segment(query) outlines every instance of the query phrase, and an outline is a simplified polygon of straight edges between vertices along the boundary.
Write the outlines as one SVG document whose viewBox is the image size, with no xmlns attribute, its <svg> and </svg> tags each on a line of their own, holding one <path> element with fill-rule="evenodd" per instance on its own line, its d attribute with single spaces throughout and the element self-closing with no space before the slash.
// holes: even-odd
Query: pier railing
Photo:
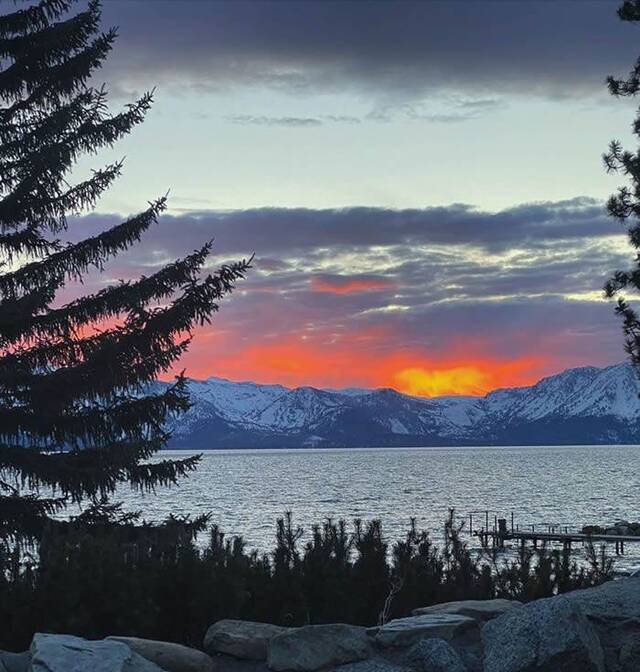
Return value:
<svg viewBox="0 0 640 672">
<path fill-rule="evenodd" d="M 516 522 L 513 511 L 509 517 L 504 517 L 495 511 L 485 509 L 473 511 L 468 514 L 468 531 L 471 536 L 479 538 L 483 545 L 500 549 L 504 548 L 506 542 L 516 542 L 523 548 L 530 542 L 535 549 L 539 544 L 556 543 L 561 543 L 565 549 L 571 549 L 572 544 L 595 542 L 614 545 L 616 555 L 624 555 L 625 549 L 625 543 L 640 543 L 640 535 L 600 532 L 584 532 L 585 526 L 578 528 L 574 526 L 557 523 L 533 523 L 521 524 Z"/>
</svg>

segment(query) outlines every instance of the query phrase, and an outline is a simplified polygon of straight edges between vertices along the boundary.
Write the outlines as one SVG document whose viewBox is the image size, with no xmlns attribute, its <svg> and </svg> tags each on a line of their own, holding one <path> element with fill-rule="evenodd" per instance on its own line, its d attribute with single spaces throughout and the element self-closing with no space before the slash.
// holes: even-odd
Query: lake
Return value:
<svg viewBox="0 0 640 672">
<path fill-rule="evenodd" d="M 587 524 L 609 525 L 619 519 L 640 520 L 640 446 L 527 447 L 256 450 L 206 450 L 200 468 L 177 487 L 158 490 L 157 494 L 140 495 L 124 488 L 117 493 L 128 509 L 140 510 L 148 520 L 160 520 L 170 513 L 179 514 L 211 512 L 213 520 L 229 535 L 243 535 L 250 547 L 268 551 L 273 546 L 275 519 L 290 509 L 296 522 L 305 528 L 326 518 L 380 518 L 388 541 L 402 537 L 412 516 L 437 539 L 450 506 L 465 518 L 469 512 L 488 510 L 509 520 L 512 511 L 519 526 L 550 524 L 575 527 Z M 620 567 L 640 566 L 640 544 L 628 544 Z M 185 457 L 188 451 L 163 451 L 162 457 Z"/>
</svg>

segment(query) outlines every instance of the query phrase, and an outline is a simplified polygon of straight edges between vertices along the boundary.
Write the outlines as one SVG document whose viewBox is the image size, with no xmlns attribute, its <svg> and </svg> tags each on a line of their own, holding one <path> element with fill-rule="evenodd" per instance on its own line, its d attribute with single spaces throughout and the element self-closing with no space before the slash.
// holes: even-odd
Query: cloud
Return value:
<svg viewBox="0 0 640 672">
<path fill-rule="evenodd" d="M 215 238 L 211 267 L 256 251 L 253 271 L 230 298 L 225 299 L 212 325 L 198 330 L 191 350 L 181 363 L 194 376 L 216 375 L 289 384 L 340 385 L 386 385 L 411 390 L 475 391 L 500 385 L 523 384 L 571 365 L 610 363 L 623 359 L 622 336 L 611 305 L 602 299 L 601 288 L 613 269 L 625 267 L 630 259 L 621 230 L 605 216 L 602 204 L 591 199 L 579 198 L 553 203 L 524 204 L 497 213 L 483 212 L 466 205 L 412 210 L 365 208 L 322 210 L 268 208 L 227 212 L 208 211 L 162 217 L 140 245 L 123 254 L 100 275 L 91 276 L 77 293 L 97 289 L 118 278 L 134 278 Z M 95 214 L 72 222 L 72 230 L 83 236 L 119 221 L 115 216 Z"/>
<path fill-rule="evenodd" d="M 341 115 L 323 115 L 319 117 L 266 116 L 267 115 L 251 115 L 244 114 L 227 116 L 226 119 L 236 124 L 247 125 L 270 126 L 297 127 L 312 127 L 319 126 L 326 122 L 338 123 L 355 124 L 361 123 L 361 119 L 355 116 Z"/>
<path fill-rule="evenodd" d="M 438 123 L 458 123 L 480 118 L 487 114 L 506 108 L 505 100 L 495 98 L 487 99 L 462 99 L 458 96 L 446 96 L 427 100 L 399 103 L 389 103 L 377 106 L 367 115 L 367 119 L 384 122 L 389 122 L 401 117 L 416 121 L 424 121 Z"/>
<path fill-rule="evenodd" d="M 421 99 L 439 90 L 469 91 L 479 95 L 514 92 L 551 97 L 559 100 L 602 91 L 606 75 L 626 73 L 637 54 L 636 29 L 616 17 L 617 0 L 554 1 L 530 0 L 526 3 L 441 1 L 396 3 L 369 1 L 351 3 L 317 0 L 290 2 L 247 2 L 243 0 L 160 2 L 152 0 L 104 3 L 104 22 L 119 25 L 121 37 L 108 73 L 122 87 L 133 88 L 163 83 L 219 90 L 236 86 L 262 86 L 299 94 L 314 92 L 368 92 L 380 100 L 389 96 L 395 101 Z"/>
<path fill-rule="evenodd" d="M 345 294 L 393 289 L 397 287 L 397 283 L 393 280 L 380 277 L 362 275 L 357 277 L 351 276 L 346 276 L 319 274 L 313 275 L 310 279 L 310 286 L 313 291 L 318 292 L 327 292 L 337 294 Z"/>
<path fill-rule="evenodd" d="M 162 249 L 175 250 L 186 246 L 197 247 L 201 241 L 216 237 L 219 255 L 241 255 L 253 252 L 271 257 L 286 250 L 288 256 L 303 252 L 313 254 L 330 247 L 332 255 L 352 253 L 371 248 L 390 249 L 410 260 L 416 249 L 428 246 L 432 254 L 446 253 L 446 246 L 453 245 L 495 253 L 517 248 L 529 254 L 563 239 L 581 247 L 585 239 L 604 239 L 620 234 L 619 228 L 606 216 L 603 204 L 593 199 L 581 197 L 560 202 L 523 204 L 497 212 L 486 212 L 465 204 L 417 209 L 393 209 L 373 207 L 356 207 L 336 209 L 282 208 L 264 208 L 228 211 L 202 210 L 176 215 L 164 215 L 161 226 L 154 229 L 153 239 Z M 84 230 L 96 230 L 120 220 L 114 215 L 93 215 L 83 220 Z"/>
<path fill-rule="evenodd" d="M 245 125 L 273 126 L 296 127 L 307 127 L 318 126 L 323 123 L 320 119 L 308 117 L 275 117 L 265 116 L 243 115 L 234 115 L 226 118 L 233 123 Z"/>
</svg>

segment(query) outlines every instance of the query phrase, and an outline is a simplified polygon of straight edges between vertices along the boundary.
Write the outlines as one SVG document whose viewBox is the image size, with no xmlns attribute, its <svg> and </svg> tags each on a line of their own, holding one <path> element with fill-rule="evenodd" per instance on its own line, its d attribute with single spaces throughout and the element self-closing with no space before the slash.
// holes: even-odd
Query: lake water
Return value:
<svg viewBox="0 0 640 672">
<path fill-rule="evenodd" d="M 466 518 L 469 512 L 489 510 L 492 523 L 494 515 L 509 519 L 512 511 L 519 526 L 553 524 L 578 528 L 585 524 L 611 524 L 619 519 L 640 521 L 640 446 L 518 447 L 303 450 L 206 450 L 199 470 L 175 487 L 142 496 L 125 488 L 118 493 L 128 509 L 140 510 L 148 520 L 160 520 L 170 513 L 179 514 L 211 512 L 213 520 L 229 535 L 243 535 L 250 547 L 268 551 L 273 546 L 275 519 L 291 509 L 296 523 L 306 528 L 326 518 L 380 518 L 388 541 L 402 537 L 412 516 L 437 539 L 450 506 Z M 640 544 L 628 544 L 621 568 L 640 566 Z M 183 457 L 190 453 L 183 451 L 164 451 L 161 457 Z M 478 513 L 475 520 L 484 519 L 484 513 Z"/>
</svg>

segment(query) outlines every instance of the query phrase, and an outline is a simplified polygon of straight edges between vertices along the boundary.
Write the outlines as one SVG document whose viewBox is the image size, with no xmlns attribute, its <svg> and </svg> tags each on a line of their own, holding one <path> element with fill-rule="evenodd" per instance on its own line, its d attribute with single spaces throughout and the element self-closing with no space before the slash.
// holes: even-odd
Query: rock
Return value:
<svg viewBox="0 0 640 672">
<path fill-rule="evenodd" d="M 110 640 L 87 640 L 69 635 L 59 635 L 36 633 L 33 638 L 31 646 L 31 663 L 30 672 L 163 672 L 160 667 L 136 653 L 124 643 Z"/>
<path fill-rule="evenodd" d="M 185 646 L 176 643 L 144 639 L 133 637 L 112 636 L 106 639 L 122 642 L 129 646 L 134 652 L 157 665 L 167 672 L 213 672 L 216 668 L 213 659 L 204 652 Z"/>
<path fill-rule="evenodd" d="M 477 653 L 472 651 L 461 649 L 459 653 L 465 667 L 469 672 L 483 672 L 483 668 L 482 661 L 481 650 Z"/>
<path fill-rule="evenodd" d="M 228 654 L 241 659 L 256 660 L 265 660 L 267 656 L 267 644 L 275 636 L 287 632 L 289 628 L 263 623 L 228 619 L 224 619 L 215 623 L 208 629 L 204 639 L 204 650 L 211 655 L 218 653 Z"/>
<path fill-rule="evenodd" d="M 477 622 L 473 619 L 459 614 L 437 613 L 431 613 L 407 618 L 396 619 L 378 628 L 370 628 L 368 632 L 369 636 L 374 638 L 377 645 L 384 647 L 409 647 L 424 638 L 440 638 L 448 641 L 472 628 L 477 627 Z"/>
<path fill-rule="evenodd" d="M 484 648 L 484 670 L 494 672 L 604 672 L 604 654 L 596 632 L 579 607 L 563 596 L 538 600 L 509 611 L 485 624 L 481 631 Z"/>
<path fill-rule="evenodd" d="M 467 672 L 466 668 L 460 656 L 456 650 L 451 647 L 449 643 L 442 639 L 436 638 L 429 638 L 420 641 L 412 647 L 407 656 L 407 661 L 410 666 L 420 672 Z"/>
<path fill-rule="evenodd" d="M 29 665 L 31 660 L 31 654 L 27 651 L 20 653 L 16 653 L 0 651 L 0 672 L 28 672 Z"/>
<path fill-rule="evenodd" d="M 621 672 L 637 672 L 640 668 L 640 633 L 636 633 L 636 635 L 629 637 L 620 650 L 619 661 Z"/>
<path fill-rule="evenodd" d="M 311 672 L 322 668 L 340 665 L 365 659 L 370 656 L 370 646 L 366 628 L 343 624 L 329 624 L 325 625 L 310 625 L 294 629 L 276 636 L 268 644 L 268 665 L 270 669 L 277 671 Z"/>
<path fill-rule="evenodd" d="M 347 664 L 334 668 L 333 672 L 410 672 L 408 668 L 399 666 L 381 658 L 373 658 L 365 660 Z"/>
<path fill-rule="evenodd" d="M 640 577 L 630 577 L 605 583 L 597 587 L 578 590 L 565 594 L 565 597 L 580 608 L 595 628 L 605 652 L 607 663 L 610 667 L 617 663 L 619 654 L 628 642 L 633 639 L 640 630 Z M 640 671 L 640 662 L 637 667 Z"/>
<path fill-rule="evenodd" d="M 481 622 L 485 622 L 501 615 L 511 609 L 522 604 L 521 602 L 515 600 L 497 599 L 489 600 L 468 600 L 443 603 L 416 609 L 412 612 L 414 616 L 437 613 L 457 614 L 469 617 Z"/>
<path fill-rule="evenodd" d="M 563 595 L 573 603 L 579 605 L 587 617 L 613 619 L 621 621 L 633 618 L 640 619 L 640 581 L 638 577 L 629 577 L 608 582 L 596 587 L 573 591 Z"/>
</svg>

